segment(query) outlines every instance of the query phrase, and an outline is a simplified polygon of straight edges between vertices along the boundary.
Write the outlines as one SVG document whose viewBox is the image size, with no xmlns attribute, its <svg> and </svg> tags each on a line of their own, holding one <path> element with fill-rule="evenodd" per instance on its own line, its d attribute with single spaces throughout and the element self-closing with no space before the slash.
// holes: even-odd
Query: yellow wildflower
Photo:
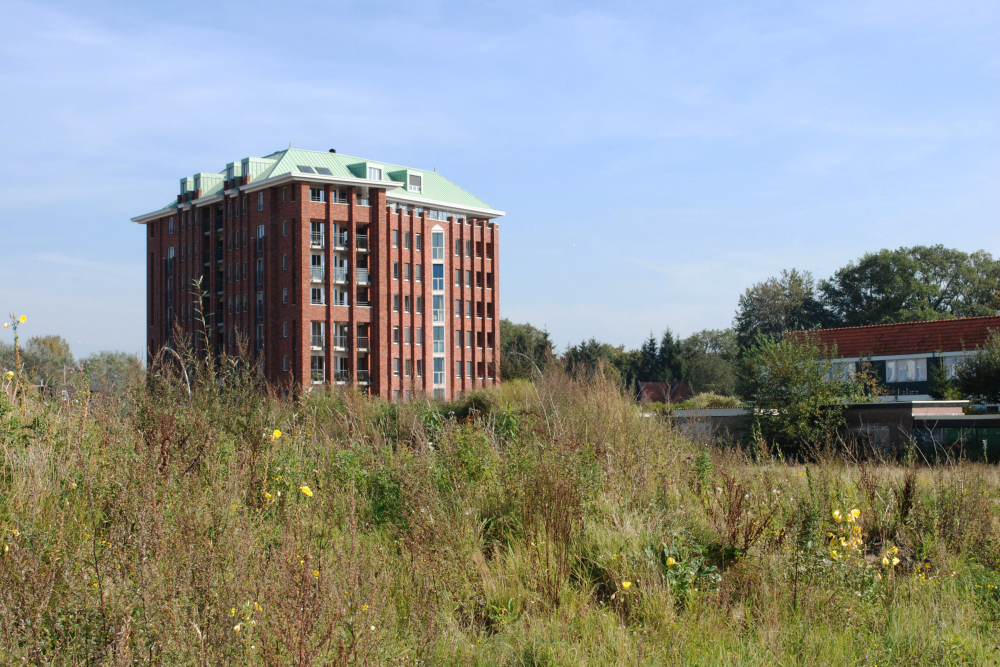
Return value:
<svg viewBox="0 0 1000 667">
<path fill-rule="evenodd" d="M 268 492 L 265 492 L 264 494 L 264 498 L 267 500 L 271 500 L 273 495 Z"/>
<path fill-rule="evenodd" d="M 236 612 L 235 608 L 231 608 L 230 612 L 231 616 L 235 616 L 235 612 Z"/>
<path fill-rule="evenodd" d="M 836 561 L 839 558 L 838 553 L 836 550 L 831 550 L 830 555 L 832 559 Z"/>
<path fill-rule="evenodd" d="M 312 497 L 313 496 L 313 492 L 311 490 L 308 486 L 302 485 L 304 486 L 299 487 L 299 489 L 302 493 L 308 497 Z"/>
<path fill-rule="evenodd" d="M 238 624 L 232 628 L 236 632 L 240 632 L 241 628 L 241 624 Z"/>
<path fill-rule="evenodd" d="M 671 557 L 668 557 L 667 561 L 666 562 L 667 567 L 672 567 L 676 565 L 677 561 Z"/>
<path fill-rule="evenodd" d="M 314 570 L 313 573 L 315 578 L 319 579 L 319 570 Z"/>
<path fill-rule="evenodd" d="M 3 327 L 5 328 L 5 329 L 9 327 L 9 323 L 4 323 Z"/>
<path fill-rule="evenodd" d="M 893 557 L 891 561 L 892 566 L 894 567 L 900 562 L 899 558 L 895 557 Z"/>
<path fill-rule="evenodd" d="M 889 564 L 890 562 L 888 557 L 886 555 L 882 560 L 882 565 L 885 566 L 889 566 Z"/>
<path fill-rule="evenodd" d="M 18 319 L 19 323 L 25 323 L 26 321 L 26 317 L 27 316 L 23 315 Z"/>
<path fill-rule="evenodd" d="M 364 606 L 363 604 L 361 610 L 363 611 L 367 611 L 368 609 L 368 605 L 365 604 Z"/>
<path fill-rule="evenodd" d="M 843 519 L 840 510 L 833 510 L 832 514 L 833 518 L 837 523 L 841 523 Z"/>
<path fill-rule="evenodd" d="M 631 585 L 631 582 L 627 581 L 623 581 L 622 584 L 622 588 L 627 590 Z"/>
<path fill-rule="evenodd" d="M 272 441 L 277 439 L 281 437 L 281 435 L 282 435 L 280 430 L 274 430 L 271 435 L 270 437 Z"/>
<path fill-rule="evenodd" d="M 860 511 L 855 508 L 850 513 L 846 518 L 849 522 L 854 523 L 860 515 Z"/>
<path fill-rule="evenodd" d="M 13 378 L 14 374 L 12 371 L 7 371 L 6 373 L 6 377 L 8 380 Z"/>
</svg>

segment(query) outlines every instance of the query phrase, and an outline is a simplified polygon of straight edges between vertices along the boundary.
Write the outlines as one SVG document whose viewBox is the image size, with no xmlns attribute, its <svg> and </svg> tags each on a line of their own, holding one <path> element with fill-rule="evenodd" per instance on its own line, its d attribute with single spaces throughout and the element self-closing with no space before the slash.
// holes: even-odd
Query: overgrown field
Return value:
<svg viewBox="0 0 1000 667">
<path fill-rule="evenodd" d="M 965 463 L 936 468 L 833 457 L 806 465 L 711 448 L 685 439 L 661 417 L 647 417 L 613 385 L 598 379 L 579 382 L 552 370 L 546 377 L 474 395 L 459 404 L 389 404 L 347 393 L 293 400 L 262 394 L 250 377 L 204 383 L 156 374 L 91 402 L 15 396 L 9 383 L 0 402 L 2 473 L 0 480 L 0 664 L 315 665 L 359 664 L 496 665 L 1000 665 L 1000 481 L 995 467 Z"/>
</svg>

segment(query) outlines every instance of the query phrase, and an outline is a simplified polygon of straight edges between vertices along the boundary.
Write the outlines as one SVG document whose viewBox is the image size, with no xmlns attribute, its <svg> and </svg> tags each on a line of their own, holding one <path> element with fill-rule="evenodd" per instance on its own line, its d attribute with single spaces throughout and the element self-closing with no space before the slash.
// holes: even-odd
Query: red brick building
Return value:
<svg viewBox="0 0 1000 667">
<path fill-rule="evenodd" d="M 236 354 L 243 339 L 272 383 L 309 390 L 334 385 L 357 386 L 374 395 L 400 401 L 424 393 L 446 398 L 499 382 L 498 218 L 504 215 L 438 174 L 329 152 L 291 149 L 227 164 L 225 171 L 182 178 L 176 200 L 159 210 L 131 219 L 147 228 L 147 343 L 150 356 L 182 334 L 204 349 L 198 312 L 199 298 L 210 332 L 210 355 Z"/>
</svg>

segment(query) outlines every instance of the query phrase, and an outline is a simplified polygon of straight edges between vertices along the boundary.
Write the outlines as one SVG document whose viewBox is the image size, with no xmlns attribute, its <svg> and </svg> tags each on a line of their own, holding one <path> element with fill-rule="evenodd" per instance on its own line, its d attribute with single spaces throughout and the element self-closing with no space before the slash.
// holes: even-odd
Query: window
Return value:
<svg viewBox="0 0 1000 667">
<path fill-rule="evenodd" d="M 443 264 L 434 264 L 432 267 L 433 271 L 432 288 L 435 291 L 444 291 L 444 268 Z"/>
<path fill-rule="evenodd" d="M 380 168 L 372 167 L 368 167 L 368 180 L 382 180 L 382 171 Z"/>
<path fill-rule="evenodd" d="M 288 363 L 288 359 L 287 355 L 283 355 L 283 370 L 284 372 L 288 372 L 289 368 Z"/>
<path fill-rule="evenodd" d="M 418 359 L 416 362 L 416 377 L 423 377 L 423 360 Z"/>
<path fill-rule="evenodd" d="M 400 308 L 400 294 L 393 294 L 392 297 L 393 312 L 399 312 Z"/>
<path fill-rule="evenodd" d="M 477 377 L 481 379 L 483 378 L 484 374 L 484 362 L 481 361 L 476 363 L 477 373 Z"/>
<path fill-rule="evenodd" d="M 404 364 L 404 373 L 406 377 L 412 377 L 413 372 L 412 371 L 412 363 L 411 359 L 407 358 Z M 408 395 L 409 392 L 407 392 L 407 399 L 409 398 Z"/>
<path fill-rule="evenodd" d="M 287 187 L 283 187 L 282 190 L 282 201 L 283 203 L 287 202 Z"/>
<path fill-rule="evenodd" d="M 243 312 L 246 313 L 247 311 L 248 305 L 247 301 L 248 299 L 248 295 L 244 293 L 243 298 Z"/>
<path fill-rule="evenodd" d="M 486 259 L 492 259 L 493 255 L 493 244 L 491 243 L 486 243 L 486 247 L 485 245 L 486 250 L 485 255 L 486 253 Z"/>
<path fill-rule="evenodd" d="M 405 295 L 403 299 L 404 311 L 406 313 L 411 313 L 411 295 Z"/>
<path fill-rule="evenodd" d="M 229 297 L 228 302 L 228 314 L 232 315 L 233 311 L 233 306 L 232 297 Z"/>
<path fill-rule="evenodd" d="M 471 318 L 472 316 L 472 301 L 468 299 L 465 303 L 465 314 L 466 318 Z"/>
<path fill-rule="evenodd" d="M 466 332 L 466 348 L 471 349 L 473 346 L 473 336 L 474 332 L 470 330 Z"/>
<path fill-rule="evenodd" d="M 264 203 L 264 193 L 259 191 L 257 201 L 257 211 L 263 211 Z"/>
<path fill-rule="evenodd" d="M 487 333 L 486 340 L 487 345 L 487 349 L 493 349 L 494 335 L 491 331 L 490 333 Z"/>
<path fill-rule="evenodd" d="M 422 233 L 415 233 L 415 251 L 422 251 Z"/>
<path fill-rule="evenodd" d="M 457 378 L 461 378 L 462 376 L 462 362 L 460 361 L 456 361 L 455 364 L 455 377 Z"/>
<path fill-rule="evenodd" d="M 469 380 L 473 378 L 473 362 L 469 360 L 466 364 L 466 369 L 467 371 L 466 376 Z"/>
<path fill-rule="evenodd" d="M 487 272 L 486 275 L 486 288 L 488 289 L 492 289 L 493 287 L 493 276 L 492 272 Z"/>
<path fill-rule="evenodd" d="M 437 260 L 444 260 L 444 255 L 443 246 L 444 248 L 443 232 L 432 232 L 432 259 Z"/>
<path fill-rule="evenodd" d="M 311 290 L 311 303 L 314 305 L 325 305 L 325 292 L 324 288 L 320 287 L 312 287 Z"/>
<path fill-rule="evenodd" d="M 416 296 L 415 301 L 415 312 L 418 314 L 422 314 L 423 310 L 422 307 L 423 301 L 422 296 Z"/>
<path fill-rule="evenodd" d="M 232 219 L 232 200 L 227 201 L 227 217 L 228 219 Z"/>
<path fill-rule="evenodd" d="M 263 259 L 257 259 L 256 284 L 261 286 L 263 283 L 263 271 L 264 263 Z"/>
<path fill-rule="evenodd" d="M 461 250 L 461 240 L 456 238 L 455 243 L 455 256 L 459 256 L 460 257 L 462 253 Z"/>
<path fill-rule="evenodd" d="M 391 238 L 392 248 L 399 248 L 399 230 L 391 230 Z"/>
<path fill-rule="evenodd" d="M 228 236 L 227 246 L 227 250 L 230 251 L 232 250 L 232 235 L 231 232 Z"/>
<path fill-rule="evenodd" d="M 483 332 L 477 332 L 476 336 L 476 340 L 477 346 L 480 349 L 484 348 L 483 347 L 483 342 L 484 336 Z"/>
<path fill-rule="evenodd" d="M 444 326 L 434 326 L 432 331 L 433 341 L 433 353 L 445 353 Z"/>
<path fill-rule="evenodd" d="M 410 174 L 409 176 L 408 191 L 420 193 L 422 185 L 422 176 Z"/>
<path fill-rule="evenodd" d="M 410 281 L 411 277 L 411 263 L 404 263 L 404 281 Z"/>
<path fill-rule="evenodd" d="M 283 288 L 282 302 L 283 304 L 287 304 L 288 300 L 288 290 L 287 288 Z"/>
<path fill-rule="evenodd" d="M 423 331 L 422 327 L 417 327 L 415 334 L 415 344 L 422 347 L 423 341 Z"/>
<path fill-rule="evenodd" d="M 957 365 L 961 362 L 961 357 L 955 356 L 941 357 L 941 363 L 947 377 L 951 379 L 955 378 L 957 375 Z"/>
<path fill-rule="evenodd" d="M 454 283 L 456 287 L 461 287 L 461 269 L 455 269 L 455 281 Z"/>
<path fill-rule="evenodd" d="M 242 267 L 242 280 L 246 280 L 247 278 L 247 263 L 248 262 L 244 261 Z"/>
<path fill-rule="evenodd" d="M 886 362 L 886 381 L 891 383 L 908 382 L 922 382 L 927 380 L 926 358 L 921 358 L 917 359 L 902 359 L 890 360 Z"/>
<path fill-rule="evenodd" d="M 173 235 L 174 231 L 174 219 L 175 218 L 171 217 L 168 220 L 168 235 Z"/>
<path fill-rule="evenodd" d="M 228 274 L 227 278 L 227 282 L 232 282 L 232 265 L 227 266 L 227 274 Z"/>
<path fill-rule="evenodd" d="M 287 221 L 283 221 L 282 224 L 282 236 L 287 236 Z"/>
<path fill-rule="evenodd" d="M 325 203 L 326 200 L 325 195 L 325 188 L 310 188 L 310 201 L 315 202 L 321 202 Z"/>
<path fill-rule="evenodd" d="M 400 358 L 393 358 L 393 374 L 396 378 L 400 376 L 400 369 L 401 363 Z M 396 393 L 397 400 L 398 398 L 398 390 Z"/>
<path fill-rule="evenodd" d="M 462 335 L 462 331 L 456 328 L 455 332 L 455 336 L 456 348 L 461 348 L 461 344 L 463 336 Z"/>
<path fill-rule="evenodd" d="M 461 318 L 462 314 L 462 304 L 461 300 L 455 299 L 455 318 Z"/>
<path fill-rule="evenodd" d="M 310 174 L 315 173 L 312 167 L 308 166 L 298 165 L 297 168 L 300 173 L 308 173 Z"/>
<path fill-rule="evenodd" d="M 399 280 L 399 262 L 392 262 L 392 280 Z"/>
<path fill-rule="evenodd" d="M 412 332 L 411 328 L 407 326 L 408 327 L 404 327 L 404 345 L 412 345 Z"/>
<path fill-rule="evenodd" d="M 415 282 L 422 283 L 422 264 L 415 264 Z"/>
<path fill-rule="evenodd" d="M 468 269 L 465 273 L 465 286 L 469 288 L 473 287 L 472 286 L 472 271 Z"/>
<path fill-rule="evenodd" d="M 257 238 L 259 239 L 263 239 L 265 235 L 265 226 L 263 225 L 259 225 L 257 229 Z"/>
<path fill-rule="evenodd" d="M 411 243 L 411 232 L 406 231 L 403 235 L 403 245 L 404 249 L 410 249 Z"/>
<path fill-rule="evenodd" d="M 287 321 L 284 321 L 282 327 L 282 333 L 283 337 L 287 338 L 288 336 L 288 326 Z"/>
<path fill-rule="evenodd" d="M 435 295 L 431 298 L 433 299 L 432 317 L 434 322 L 445 322 L 445 315 L 444 296 L 439 295 Z"/>
<path fill-rule="evenodd" d="M 282 258 L 282 270 L 287 270 L 287 255 L 283 255 Z"/>
<path fill-rule="evenodd" d="M 400 330 L 399 326 L 394 326 L 392 332 L 393 344 L 400 344 Z"/>
<path fill-rule="evenodd" d="M 472 257 L 472 241 L 470 240 L 466 240 L 465 243 L 465 256 L 468 257 Z"/>
<path fill-rule="evenodd" d="M 445 380 L 444 375 L 444 358 L 433 358 L 433 384 L 437 385 L 444 384 Z M 439 397 L 436 393 L 434 397 Z"/>
<path fill-rule="evenodd" d="M 493 319 L 494 314 L 493 310 L 495 305 L 490 301 L 486 306 L 486 315 L 487 319 Z"/>
</svg>

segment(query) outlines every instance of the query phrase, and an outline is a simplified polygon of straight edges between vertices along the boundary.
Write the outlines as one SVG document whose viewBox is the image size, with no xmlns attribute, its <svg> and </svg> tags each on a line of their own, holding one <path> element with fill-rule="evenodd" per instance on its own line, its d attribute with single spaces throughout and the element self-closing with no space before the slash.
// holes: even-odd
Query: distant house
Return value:
<svg viewBox="0 0 1000 667">
<path fill-rule="evenodd" d="M 793 337 L 814 336 L 821 346 L 836 347 L 835 373 L 849 374 L 855 372 L 861 359 L 868 358 L 893 399 L 900 401 L 924 401 L 930 399 L 930 374 L 934 367 L 944 367 L 950 376 L 954 375 L 956 364 L 966 351 L 971 351 L 985 342 L 991 329 L 1000 329 L 1000 316 L 970 318 L 802 331 L 786 334 Z"/>
<path fill-rule="evenodd" d="M 641 398 L 644 402 L 675 403 L 679 403 L 691 397 L 692 393 L 686 383 L 680 381 L 666 382 L 642 382 L 637 382 L 639 391 Z"/>
</svg>

